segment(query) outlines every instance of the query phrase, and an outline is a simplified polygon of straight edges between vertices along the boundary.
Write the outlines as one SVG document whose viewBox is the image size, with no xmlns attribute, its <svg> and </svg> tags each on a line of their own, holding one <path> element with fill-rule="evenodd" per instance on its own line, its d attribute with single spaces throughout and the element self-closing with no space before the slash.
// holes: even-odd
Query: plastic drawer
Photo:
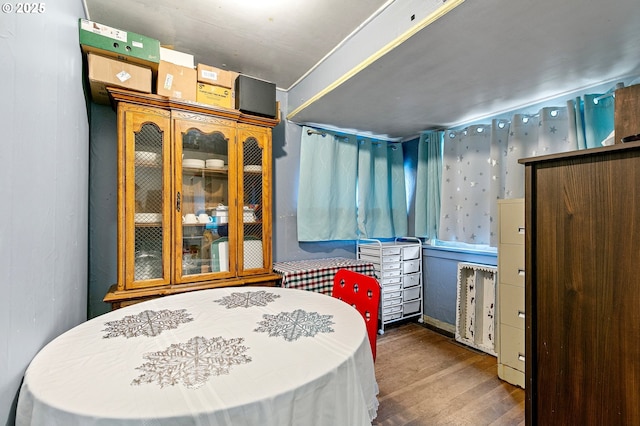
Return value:
<svg viewBox="0 0 640 426">
<path fill-rule="evenodd" d="M 383 300 L 387 300 L 389 299 L 402 297 L 402 291 L 393 291 L 389 292 L 383 292 L 382 296 Z"/>
<path fill-rule="evenodd" d="M 386 277 L 379 280 L 380 285 L 385 286 L 389 284 L 402 283 L 402 277 L 399 275 L 396 276 Z"/>
<path fill-rule="evenodd" d="M 379 271 L 383 279 L 391 277 L 401 277 L 402 273 L 401 269 L 396 269 L 398 270 L 391 270 Z"/>
<path fill-rule="evenodd" d="M 414 260 L 404 261 L 402 265 L 403 267 L 403 273 L 405 274 L 409 274 L 414 273 L 420 271 L 420 261 L 421 260 L 418 259 Z"/>
<path fill-rule="evenodd" d="M 395 305 L 387 307 L 383 307 L 382 312 L 383 315 L 387 315 L 395 313 L 401 313 L 403 308 L 401 304 L 397 304 L 399 305 Z"/>
<path fill-rule="evenodd" d="M 402 283 L 399 282 L 397 283 L 386 284 L 382 286 L 382 291 L 386 293 L 389 292 L 396 292 L 402 289 Z"/>
<path fill-rule="evenodd" d="M 407 246 L 403 247 L 402 254 L 403 260 L 408 260 L 417 259 L 421 256 L 420 255 L 421 246 L 416 244 L 416 245 Z"/>
<path fill-rule="evenodd" d="M 420 297 L 421 289 L 421 287 L 412 287 L 414 288 L 405 289 L 404 292 L 404 297 L 403 297 L 405 301 L 416 299 Z"/>
<path fill-rule="evenodd" d="M 394 299 L 382 300 L 382 306 L 384 307 L 398 305 L 402 305 L 402 298 L 398 298 Z"/>
<path fill-rule="evenodd" d="M 381 253 L 383 256 L 392 255 L 401 255 L 401 247 L 397 246 L 393 246 L 383 245 L 381 246 L 377 244 L 360 244 L 359 247 L 360 252 L 365 254 L 370 255 L 380 256 Z"/>
<path fill-rule="evenodd" d="M 402 259 L 400 255 L 383 255 L 382 258 L 382 262 L 386 264 L 387 263 L 397 263 L 401 261 Z"/>
<path fill-rule="evenodd" d="M 419 312 L 420 310 L 420 305 L 421 301 L 419 300 L 415 300 L 417 301 L 413 301 L 405 303 L 404 302 L 403 309 L 403 315 L 407 315 Z"/>
<path fill-rule="evenodd" d="M 386 263 L 382 264 L 382 270 L 392 270 L 401 269 L 402 265 L 402 263 L 400 262 L 394 262 L 392 263 Z"/>
<path fill-rule="evenodd" d="M 398 319 L 399 319 L 402 317 L 402 313 L 400 312 L 396 313 L 395 313 L 387 315 L 383 315 L 382 320 L 384 322 L 392 321 Z"/>
<path fill-rule="evenodd" d="M 404 276 L 403 279 L 403 287 L 406 288 L 412 287 L 420 284 L 420 274 L 418 273 L 412 273 L 414 274 L 409 274 Z"/>
</svg>

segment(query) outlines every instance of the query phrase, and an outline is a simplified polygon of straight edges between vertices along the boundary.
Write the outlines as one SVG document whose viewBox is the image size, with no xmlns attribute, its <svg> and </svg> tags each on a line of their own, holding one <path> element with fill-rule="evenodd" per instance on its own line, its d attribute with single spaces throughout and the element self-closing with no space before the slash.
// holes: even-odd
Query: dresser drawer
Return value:
<svg viewBox="0 0 640 426">
<path fill-rule="evenodd" d="M 525 344 L 524 330 L 502 324 L 500 324 L 500 345 L 499 362 L 509 366 L 520 371 L 525 371 Z"/>
<path fill-rule="evenodd" d="M 498 249 L 498 278 L 499 282 L 515 285 L 524 286 L 525 278 L 525 258 L 524 245 L 506 244 L 501 244 Z"/>
<path fill-rule="evenodd" d="M 522 199 L 516 200 L 507 200 L 499 203 L 500 225 L 500 243 L 505 244 L 524 244 L 524 203 Z"/>
<path fill-rule="evenodd" d="M 501 324 L 505 324 L 516 328 L 524 330 L 524 317 L 525 319 L 524 302 L 525 296 L 523 287 L 515 286 L 507 284 L 500 284 L 499 289 L 499 308 L 500 316 L 499 320 Z"/>
</svg>

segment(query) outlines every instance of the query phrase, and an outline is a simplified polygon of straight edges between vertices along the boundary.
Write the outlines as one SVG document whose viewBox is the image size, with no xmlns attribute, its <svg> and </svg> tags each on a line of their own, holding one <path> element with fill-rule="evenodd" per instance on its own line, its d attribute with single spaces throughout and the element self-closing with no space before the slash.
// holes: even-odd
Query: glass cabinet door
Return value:
<svg viewBox="0 0 640 426">
<path fill-rule="evenodd" d="M 131 133 L 127 135 L 127 142 L 125 146 L 125 192 L 128 206 L 125 210 L 126 253 L 125 262 L 125 273 L 130 287 L 136 288 L 168 284 L 170 279 L 170 219 L 169 206 L 165 199 L 170 181 L 168 177 L 169 161 L 168 131 L 169 127 L 168 115 L 160 110 L 158 117 L 147 112 L 143 114 L 136 112 L 127 112 L 126 117 Z"/>
<path fill-rule="evenodd" d="M 229 222 L 230 215 L 235 211 L 234 182 L 232 178 L 234 156 L 233 149 L 235 142 L 235 129 L 232 122 L 228 124 L 221 120 L 216 120 L 211 123 L 196 122 L 185 120 L 175 120 L 177 194 L 179 210 L 176 219 L 176 282 L 202 281 L 206 275 L 217 278 L 235 275 L 234 228 Z"/>
<path fill-rule="evenodd" d="M 269 226 L 271 209 L 270 196 L 266 188 L 266 180 L 269 179 L 270 167 L 265 154 L 265 145 L 270 144 L 270 134 L 262 128 L 248 125 L 238 125 L 238 137 L 241 156 L 239 162 L 242 168 L 240 179 L 238 226 L 239 231 L 238 240 L 242 248 L 239 252 L 240 275 L 245 271 L 252 273 L 266 269 L 266 265 L 270 264 L 271 231 Z"/>
</svg>

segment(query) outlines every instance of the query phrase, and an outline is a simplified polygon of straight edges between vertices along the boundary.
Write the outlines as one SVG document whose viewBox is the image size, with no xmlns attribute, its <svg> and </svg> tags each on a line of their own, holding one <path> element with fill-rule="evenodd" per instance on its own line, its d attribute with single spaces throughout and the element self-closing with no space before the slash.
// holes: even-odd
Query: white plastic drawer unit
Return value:
<svg viewBox="0 0 640 426">
<path fill-rule="evenodd" d="M 418 259 L 414 260 L 404 261 L 402 264 L 403 273 L 405 274 L 409 274 L 414 273 L 420 271 L 420 259 Z"/>
<path fill-rule="evenodd" d="M 400 238 L 382 240 L 378 239 L 359 239 L 357 245 L 357 255 L 359 259 L 368 261 L 373 264 L 381 287 L 380 318 L 381 327 L 379 333 L 384 333 L 385 324 L 407 318 L 416 317 L 419 322 L 423 322 L 422 311 L 423 307 L 422 272 L 422 241 L 415 237 L 404 237 Z"/>
</svg>

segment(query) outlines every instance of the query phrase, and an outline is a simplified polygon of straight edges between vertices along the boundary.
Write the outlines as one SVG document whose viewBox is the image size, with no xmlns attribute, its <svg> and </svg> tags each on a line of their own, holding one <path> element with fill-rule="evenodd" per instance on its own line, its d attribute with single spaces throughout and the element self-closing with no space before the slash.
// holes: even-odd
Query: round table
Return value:
<svg viewBox="0 0 640 426">
<path fill-rule="evenodd" d="M 18 425 L 78 425 L 82 424 L 119 425 L 165 424 L 170 425 L 370 425 L 376 414 L 378 391 L 371 352 L 363 319 L 355 309 L 340 300 L 318 293 L 300 290 L 268 287 L 235 287 L 197 291 L 155 299 L 123 308 L 92 319 L 59 336 L 41 350 L 28 367 L 20 393 L 16 417 Z"/>
</svg>

